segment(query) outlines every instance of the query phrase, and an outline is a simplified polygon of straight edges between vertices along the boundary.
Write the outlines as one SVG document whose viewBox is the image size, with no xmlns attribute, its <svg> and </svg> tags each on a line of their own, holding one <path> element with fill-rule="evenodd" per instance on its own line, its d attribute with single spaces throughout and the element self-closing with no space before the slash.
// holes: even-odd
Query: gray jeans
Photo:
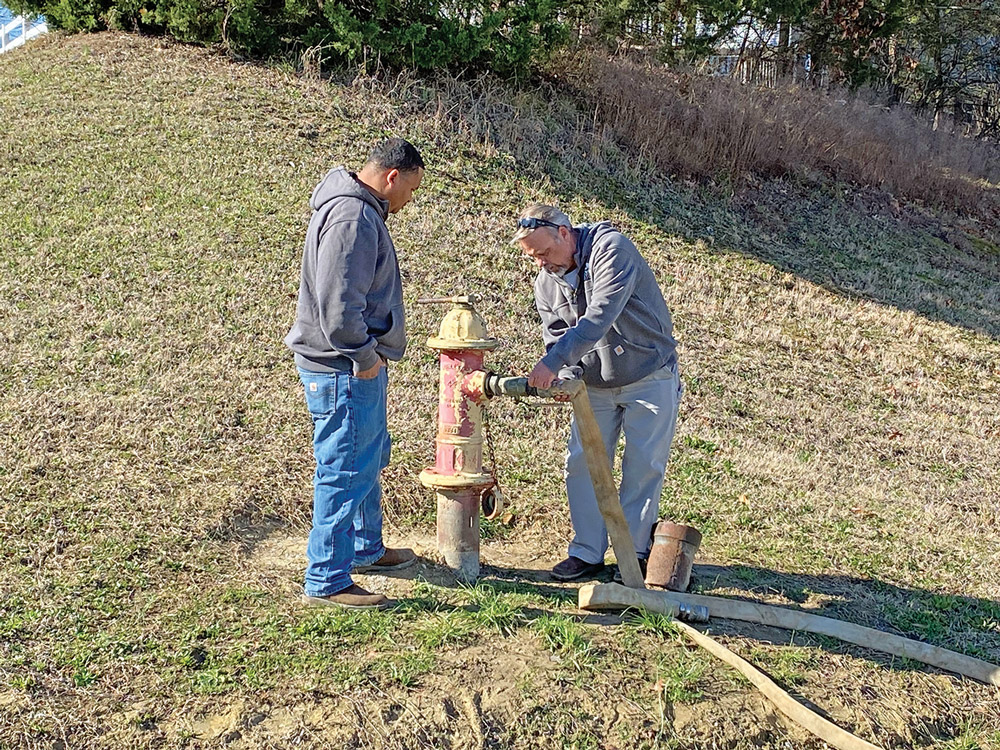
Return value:
<svg viewBox="0 0 1000 750">
<path fill-rule="evenodd" d="M 623 434 L 625 443 L 619 497 L 639 558 L 648 557 L 653 527 L 657 520 L 660 496 L 675 429 L 679 402 L 683 389 L 677 369 L 663 368 L 635 383 L 615 388 L 589 388 L 588 394 L 609 458 L 613 465 L 617 443 Z M 609 543 L 606 526 L 600 513 L 576 424 L 574 419 L 566 458 L 565 477 L 574 537 L 568 548 L 569 554 L 590 563 L 602 563 Z"/>
</svg>

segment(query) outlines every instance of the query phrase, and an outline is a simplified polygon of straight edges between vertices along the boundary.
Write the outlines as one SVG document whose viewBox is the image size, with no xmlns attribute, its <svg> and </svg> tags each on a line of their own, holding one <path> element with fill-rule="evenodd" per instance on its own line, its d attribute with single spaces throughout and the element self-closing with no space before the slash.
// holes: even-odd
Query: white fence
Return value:
<svg viewBox="0 0 1000 750">
<path fill-rule="evenodd" d="M 18 16 L 0 27 L 0 53 L 6 52 L 41 34 L 48 32 L 47 25 L 43 19 L 28 20 L 21 16 Z"/>
<path fill-rule="evenodd" d="M 710 55 L 697 65 L 699 71 L 710 75 L 731 77 L 743 83 L 772 88 L 783 82 L 808 83 L 824 89 L 829 85 L 829 75 L 827 71 L 822 71 L 817 74 L 812 68 L 809 56 L 799 55 L 787 61 L 784 69 L 778 57 L 773 54 L 768 57 L 732 54 Z"/>
</svg>

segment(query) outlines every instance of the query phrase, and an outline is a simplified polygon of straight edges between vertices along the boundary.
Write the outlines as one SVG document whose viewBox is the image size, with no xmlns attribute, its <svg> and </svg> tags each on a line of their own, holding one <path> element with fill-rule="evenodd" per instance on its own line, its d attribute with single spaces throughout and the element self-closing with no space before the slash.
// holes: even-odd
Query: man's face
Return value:
<svg viewBox="0 0 1000 750">
<path fill-rule="evenodd" d="M 385 174 L 385 188 L 382 194 L 389 203 L 389 213 L 395 213 L 399 211 L 412 200 L 413 194 L 420 185 L 425 171 L 422 167 L 413 171 L 403 172 L 396 170 L 391 170 Z"/>
<path fill-rule="evenodd" d="M 560 276 L 567 271 L 572 270 L 576 265 L 574 260 L 575 244 L 571 230 L 563 225 L 557 228 L 539 227 L 518 242 L 525 255 L 533 260 L 538 267 Z"/>
</svg>

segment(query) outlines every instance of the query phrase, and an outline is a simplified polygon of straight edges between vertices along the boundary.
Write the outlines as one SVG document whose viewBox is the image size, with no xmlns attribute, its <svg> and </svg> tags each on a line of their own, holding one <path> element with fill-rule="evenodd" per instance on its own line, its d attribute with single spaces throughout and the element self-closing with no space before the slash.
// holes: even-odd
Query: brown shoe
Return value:
<svg viewBox="0 0 1000 750">
<path fill-rule="evenodd" d="M 318 606 L 332 606 L 351 609 L 386 609 L 393 603 L 384 595 L 370 592 L 353 583 L 352 585 L 334 594 L 323 596 L 315 596 L 303 595 L 303 600 L 308 604 Z"/>
<path fill-rule="evenodd" d="M 387 548 L 382 557 L 373 563 L 352 568 L 352 572 L 367 573 L 374 573 L 404 569 L 414 564 L 418 560 L 412 549 L 406 548 Z"/>
</svg>

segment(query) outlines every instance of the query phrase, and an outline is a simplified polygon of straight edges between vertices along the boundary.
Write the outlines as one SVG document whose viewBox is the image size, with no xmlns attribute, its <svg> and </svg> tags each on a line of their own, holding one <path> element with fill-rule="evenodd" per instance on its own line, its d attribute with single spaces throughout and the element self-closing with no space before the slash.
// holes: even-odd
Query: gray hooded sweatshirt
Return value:
<svg viewBox="0 0 1000 750">
<path fill-rule="evenodd" d="M 661 291 L 650 268 L 631 241 L 607 222 L 575 226 L 580 235 L 575 256 L 577 269 L 570 277 L 562 278 L 543 269 L 537 275 L 534 288 L 536 307 L 541 317 L 543 338 L 547 351 L 541 362 L 562 377 L 580 376 L 591 387 L 620 387 L 640 380 L 658 369 L 676 364 L 676 343 L 672 335 L 672 320 Z"/>
<path fill-rule="evenodd" d="M 355 373 L 372 368 L 380 359 L 399 360 L 403 355 L 406 344 L 401 278 L 395 249 L 386 226 L 388 203 L 374 195 L 342 166 L 329 172 L 314 190 L 310 202 L 313 213 L 307 232 L 303 256 L 296 322 L 283 341 L 294 352 L 296 365 L 313 372 L 351 371 Z"/>
</svg>

